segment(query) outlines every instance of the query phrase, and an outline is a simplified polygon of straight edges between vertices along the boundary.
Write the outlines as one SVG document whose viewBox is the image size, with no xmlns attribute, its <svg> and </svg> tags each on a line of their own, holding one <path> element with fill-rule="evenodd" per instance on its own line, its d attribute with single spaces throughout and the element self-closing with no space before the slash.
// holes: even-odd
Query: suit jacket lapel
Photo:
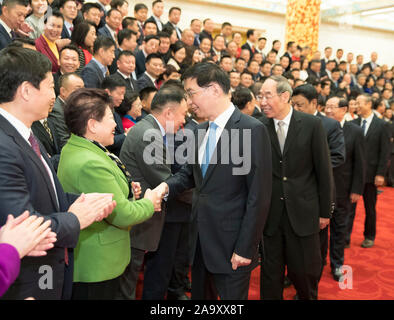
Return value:
<svg viewBox="0 0 394 320">
<path fill-rule="evenodd" d="M 282 155 L 280 149 L 279 143 L 277 135 L 275 128 L 275 125 L 273 119 L 265 118 L 264 121 L 264 123 L 267 127 L 269 134 L 270 134 L 271 144 L 273 147 L 273 148 L 280 158 Z"/>
<path fill-rule="evenodd" d="M 231 136 L 236 133 L 231 132 L 231 129 L 236 129 L 236 123 L 240 120 L 241 112 L 236 108 L 231 116 L 227 122 L 225 127 L 217 143 L 209 165 L 207 169 L 206 173 L 203 179 L 203 186 L 208 180 L 211 175 L 217 164 L 221 163 L 221 155 L 227 153 L 233 137 Z M 223 138 L 224 134 L 230 134 L 232 135 L 227 137 L 228 141 L 224 141 Z"/>
<path fill-rule="evenodd" d="M 35 164 L 38 168 L 44 178 L 48 190 L 52 201 L 55 208 L 58 208 L 54 187 L 47 171 L 42 161 L 38 157 L 31 146 L 27 143 L 19 133 L 5 118 L 0 115 L 0 124 L 5 130 L 4 131 L 11 137 L 12 137 L 15 142 L 20 148 L 24 150 L 29 157 Z M 45 154 L 45 150 L 39 140 L 37 139 L 38 143 L 40 147 L 40 151 L 42 155 Z M 51 167 L 50 163 L 47 162 L 50 169 Z M 54 174 L 53 170 L 51 168 L 52 174 Z M 43 156 L 44 159 L 47 158 Z"/>
<path fill-rule="evenodd" d="M 294 139 L 298 134 L 299 131 L 301 127 L 297 125 L 299 120 L 297 115 L 297 111 L 293 110 L 293 113 L 291 117 L 290 123 L 285 142 L 284 148 L 283 155 L 285 155 L 289 149 Z"/>
<path fill-rule="evenodd" d="M 368 129 L 366 136 L 366 138 L 369 138 L 370 135 L 373 135 L 373 133 L 377 125 L 377 121 L 376 118 L 378 118 L 374 115 Z"/>
</svg>

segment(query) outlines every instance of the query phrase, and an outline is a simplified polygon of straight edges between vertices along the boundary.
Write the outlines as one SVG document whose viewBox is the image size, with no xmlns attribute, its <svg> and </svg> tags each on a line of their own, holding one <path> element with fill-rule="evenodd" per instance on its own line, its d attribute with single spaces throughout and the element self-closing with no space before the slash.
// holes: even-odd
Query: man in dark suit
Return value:
<svg viewBox="0 0 394 320">
<path fill-rule="evenodd" d="M 101 15 L 100 22 L 97 28 L 102 28 L 105 24 L 106 23 L 105 19 L 107 14 L 107 10 L 106 5 L 107 7 L 110 3 L 110 1 L 108 0 L 98 0 L 97 3 L 100 7 L 100 11 Z"/>
<path fill-rule="evenodd" d="M 387 170 L 390 152 L 390 133 L 386 123 L 382 120 L 375 116 L 372 110 L 372 98 L 367 94 L 362 94 L 357 97 L 356 101 L 358 108 L 359 118 L 352 122 L 361 127 L 365 137 L 367 154 L 366 157 L 366 178 L 363 193 L 365 212 L 366 213 L 364 229 L 364 240 L 361 245 L 365 248 L 373 247 L 376 234 L 376 214 L 377 188 L 383 186 L 384 182 L 384 178 Z M 356 208 L 354 206 L 352 214 L 349 220 L 347 238 L 349 243 Z"/>
<path fill-rule="evenodd" d="M 171 169 L 168 154 L 166 133 L 174 134 L 185 121 L 187 107 L 183 90 L 174 86 L 161 89 L 154 97 L 151 107 L 151 113 L 131 128 L 122 148 L 120 157 L 132 176 L 133 180 L 140 182 L 143 194 L 147 188 L 156 187 L 164 180 L 171 176 Z M 121 288 L 124 297 L 129 297 L 135 289 L 136 282 L 143 258 L 145 255 L 145 265 L 143 299 L 152 300 L 161 300 L 165 298 L 173 267 L 178 241 L 183 224 L 189 220 L 189 215 L 181 210 L 175 210 L 176 205 L 173 201 L 163 213 L 156 213 L 150 220 L 135 226 L 131 230 L 131 239 L 132 253 L 131 263 L 124 275 L 124 284 Z M 154 156 L 147 150 L 154 146 Z M 147 134 L 154 139 L 152 144 L 150 139 L 145 139 Z M 151 162 L 146 161 L 148 156 Z"/>
<path fill-rule="evenodd" d="M 189 105 L 199 118 L 207 118 L 210 122 L 204 122 L 196 128 L 201 131 L 195 138 L 193 152 L 187 165 L 161 185 L 164 193 L 169 190 L 169 197 L 175 196 L 188 189 L 195 187 L 192 206 L 192 224 L 197 231 L 194 236 L 192 253 L 194 257 L 192 268 L 192 299 L 216 299 L 229 300 L 247 299 L 251 270 L 258 265 L 258 246 L 268 211 L 271 189 L 271 157 L 269 139 L 266 129 L 259 121 L 243 114 L 231 103 L 229 94 L 230 82 L 227 74 L 217 65 L 210 63 L 199 63 L 188 69 L 184 74 L 184 83 Z M 234 153 L 242 155 L 242 159 L 234 159 Z M 252 141 L 260 148 L 251 148 Z"/>
<path fill-rule="evenodd" d="M 103 36 L 108 37 L 115 41 L 116 45 L 116 47 L 118 47 L 117 42 L 117 34 L 116 36 L 117 31 L 121 25 L 122 20 L 122 16 L 120 12 L 116 9 L 112 9 L 108 11 L 106 18 L 106 22 L 105 26 L 99 29 L 98 30 L 98 34 Z"/>
<path fill-rule="evenodd" d="M 59 94 L 55 101 L 53 109 L 49 112 L 48 119 L 53 125 L 54 136 L 59 149 L 60 151 L 70 138 L 70 133 L 64 119 L 64 110 L 65 102 L 69 95 L 76 90 L 84 87 L 84 83 L 81 77 L 75 73 L 67 73 L 69 74 L 62 75 L 59 80 Z"/>
<path fill-rule="evenodd" d="M 321 260 L 319 231 L 327 226 L 332 213 L 333 189 L 333 178 L 326 135 L 321 119 L 292 109 L 290 102 L 292 91 L 291 86 L 283 76 L 271 76 L 264 83 L 260 91 L 259 99 L 261 107 L 267 118 L 263 119 L 271 137 L 273 173 L 271 206 L 264 232 L 263 241 L 263 248 L 264 256 L 261 267 L 261 298 L 266 299 L 283 299 L 284 275 L 286 264 L 289 279 L 293 282 L 300 299 L 317 299 L 318 293 L 318 283 L 321 271 Z"/>
<path fill-rule="evenodd" d="M 62 15 L 63 15 L 64 21 L 61 37 L 63 39 L 70 39 L 71 41 L 71 37 L 73 30 L 74 26 L 73 23 L 74 19 L 76 19 L 78 12 L 77 8 L 77 4 L 75 0 L 61 0 L 60 3 L 59 10 Z"/>
<path fill-rule="evenodd" d="M 0 102 L 0 147 L 2 151 L 0 155 L 0 226 L 4 225 L 10 211 L 17 217 L 27 209 L 32 215 L 42 216 L 46 220 L 51 220 L 51 230 L 57 234 L 56 246 L 48 251 L 47 256 L 22 258 L 20 272 L 18 278 L 3 297 L 5 299 L 24 299 L 31 296 L 37 299 L 70 299 L 71 295 L 73 262 L 72 250 L 77 244 L 80 230 L 105 217 L 113 210 L 114 205 L 108 196 L 95 197 L 91 195 L 79 196 L 64 193 L 45 150 L 31 131 L 32 122 L 48 117 L 49 106 L 55 100 L 50 60 L 43 55 L 33 50 L 21 48 L 9 48 L 2 51 L 0 57 L 1 95 Z M 53 276 L 43 281 L 43 276 L 49 273 Z M 46 266 L 46 273 L 42 275 L 42 266 Z"/>
<path fill-rule="evenodd" d="M 58 165 L 60 158 L 60 152 L 61 150 L 57 142 L 58 140 L 56 133 L 54 124 L 47 118 L 45 118 L 38 121 L 34 121 L 32 124 L 31 129 L 35 137 L 40 141 L 44 148 L 50 158 L 51 163 L 56 173 L 57 171 Z"/>
<path fill-rule="evenodd" d="M 157 81 L 162 72 L 163 64 L 163 62 L 159 54 L 155 53 L 151 53 L 153 54 L 148 55 L 146 59 L 146 71 L 138 78 L 137 82 L 139 90 L 142 90 L 147 87 L 154 87 L 158 89 L 159 87 Z"/>
<path fill-rule="evenodd" d="M 110 75 L 116 73 L 117 69 L 117 61 L 122 51 L 129 51 L 133 53 L 135 52 L 137 45 L 137 33 L 129 29 L 123 29 L 118 32 L 117 36 L 118 42 L 119 47 L 115 49 L 115 58 L 109 68 Z M 135 72 L 135 67 L 134 65 L 133 76 L 134 80 L 138 80 Z M 134 64 L 135 66 L 135 61 Z"/>
<path fill-rule="evenodd" d="M 212 34 L 214 30 L 214 22 L 209 18 L 208 18 L 203 21 L 203 29 L 200 33 L 198 38 L 199 42 L 200 43 L 203 38 L 208 38 L 211 40 L 211 44 L 213 42 L 213 38 Z"/>
<path fill-rule="evenodd" d="M 16 36 L 15 31 L 19 29 L 20 25 L 24 22 L 24 17 L 26 13 L 27 7 L 30 3 L 26 0 L 4 0 L 1 7 L 0 24 L 0 50 L 8 46 Z M 23 20 L 14 18 L 18 16 L 23 16 Z"/>
<path fill-rule="evenodd" d="M 144 23 L 147 18 L 148 8 L 144 3 L 137 3 L 134 7 L 134 16 L 137 21 L 138 30 L 139 34 L 139 37 L 137 41 L 138 42 L 138 46 L 142 44 L 144 39 L 143 26 Z"/>
<path fill-rule="evenodd" d="M 252 29 L 248 29 L 247 32 L 246 37 L 247 35 L 247 41 L 242 45 L 241 49 L 245 49 L 249 50 L 250 54 L 250 61 L 256 51 L 255 49 L 255 45 L 257 38 L 257 34 L 256 30 Z"/>
<path fill-rule="evenodd" d="M 307 70 L 308 76 L 307 81 L 308 83 L 312 83 L 312 81 L 316 80 L 320 81 L 322 75 L 321 68 L 321 61 L 319 60 L 312 60 L 310 64 L 310 68 L 308 69 Z"/>
<path fill-rule="evenodd" d="M 93 53 L 93 57 L 91 61 L 83 68 L 81 72 L 81 76 L 84 82 L 86 88 L 101 88 L 101 84 L 105 76 L 109 74 L 108 68 L 111 64 L 115 56 L 115 53 L 114 55 L 116 43 L 110 38 L 101 36 L 96 39 L 94 43 Z"/>
<path fill-rule="evenodd" d="M 352 203 L 356 203 L 362 194 L 364 188 L 365 174 L 365 143 L 363 133 L 361 128 L 350 122 L 346 122 L 344 118 L 348 108 L 347 101 L 338 97 L 333 97 L 328 99 L 325 109 L 326 116 L 339 122 L 343 130 L 346 147 L 346 160 L 344 164 L 333 169 L 334 178 L 336 190 L 336 204 L 332 218 L 330 221 L 330 257 L 331 271 L 336 281 L 341 281 L 343 274 L 341 268 L 344 263 L 344 253 L 347 224 L 348 218 L 351 212 Z"/>
<path fill-rule="evenodd" d="M 311 114 L 320 118 L 322 122 L 330 152 L 331 167 L 334 168 L 344 164 L 346 152 L 345 147 L 345 143 L 342 129 L 338 121 L 323 116 L 317 109 L 317 101 L 318 95 L 316 89 L 310 84 L 305 84 L 295 88 L 293 93 L 292 102 L 295 109 L 299 111 Z M 328 249 L 328 228 L 322 228 L 320 232 L 320 240 L 322 264 L 322 271 L 326 264 L 326 260 Z M 334 188 L 333 192 L 334 196 L 333 201 L 335 200 L 335 185 L 332 187 Z"/>
<path fill-rule="evenodd" d="M 145 65 L 147 56 L 153 53 L 157 53 L 159 48 L 159 45 L 160 41 L 158 37 L 154 35 L 150 35 L 145 38 L 142 48 L 135 54 L 136 58 L 136 71 L 137 79 L 144 73 L 146 69 Z"/>
<path fill-rule="evenodd" d="M 163 30 L 163 25 L 164 25 L 160 19 L 163 13 L 164 9 L 164 4 L 162 0 L 156 0 L 152 2 L 152 16 L 148 18 L 145 22 L 152 22 L 156 24 L 157 30 L 158 32 Z"/>
<path fill-rule="evenodd" d="M 178 39 L 179 40 L 181 40 L 182 30 L 177 26 L 180 20 L 181 16 L 181 9 L 178 7 L 171 7 L 169 11 L 168 22 L 162 27 L 164 28 L 168 27 L 172 29 L 175 29 Z"/>
<path fill-rule="evenodd" d="M 139 88 L 137 82 L 133 77 L 132 74 L 135 70 L 135 57 L 131 51 L 121 51 L 117 61 L 117 72 L 112 75 L 113 79 L 116 79 L 120 84 L 124 84 L 126 87 L 126 92 L 130 93 L 134 91 L 139 92 Z"/>
<path fill-rule="evenodd" d="M 371 55 L 371 61 L 363 65 L 364 66 L 362 67 L 367 66 L 369 67 L 371 72 L 375 70 L 376 67 L 378 67 L 377 61 L 378 57 L 378 54 L 376 52 L 372 52 Z"/>
</svg>

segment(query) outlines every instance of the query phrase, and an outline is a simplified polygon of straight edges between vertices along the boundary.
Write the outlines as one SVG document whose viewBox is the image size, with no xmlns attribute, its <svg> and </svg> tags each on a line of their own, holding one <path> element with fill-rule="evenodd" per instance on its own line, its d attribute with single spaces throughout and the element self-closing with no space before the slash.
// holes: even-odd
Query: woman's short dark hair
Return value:
<svg viewBox="0 0 394 320">
<path fill-rule="evenodd" d="M 71 43 L 81 47 L 85 49 L 87 49 L 85 43 L 85 39 L 91 28 L 92 27 L 96 28 L 94 24 L 88 21 L 84 21 L 74 26 L 74 29 L 71 38 Z"/>
<path fill-rule="evenodd" d="M 230 82 L 228 74 L 222 69 L 217 65 L 212 63 L 206 62 L 201 62 L 203 63 L 198 63 L 188 68 L 182 76 L 182 80 L 192 79 L 196 79 L 196 81 L 199 87 L 206 87 L 212 83 L 216 83 L 220 86 L 224 93 L 224 94 L 228 94 L 230 89 Z"/>
<path fill-rule="evenodd" d="M 139 96 L 138 92 L 134 91 L 132 92 L 126 93 L 122 102 L 119 107 L 116 108 L 116 112 L 120 115 L 123 116 L 127 114 L 131 109 L 132 108 L 132 104 L 139 98 Z"/>
<path fill-rule="evenodd" d="M 83 136 L 86 132 L 88 120 L 93 119 L 100 121 L 102 120 L 105 114 L 107 107 L 109 107 L 111 103 L 110 97 L 105 90 L 94 88 L 82 88 L 75 91 L 68 97 L 64 110 L 64 115 L 66 124 L 70 131 L 72 133 L 79 136 Z"/>
<path fill-rule="evenodd" d="M 178 51 L 185 47 L 184 43 L 181 41 L 180 40 L 176 41 L 174 44 L 173 43 L 170 47 L 171 52 L 174 54 Z"/>
<path fill-rule="evenodd" d="M 246 104 L 251 101 L 252 101 L 253 98 L 251 90 L 247 88 L 243 87 L 237 87 L 235 91 L 232 94 L 231 100 L 233 104 L 241 110 L 245 108 Z"/>
<path fill-rule="evenodd" d="M 27 48 L 11 46 L 0 51 L 0 103 L 4 103 L 13 101 L 16 91 L 21 84 L 26 81 L 32 84 L 35 88 L 39 89 L 41 83 L 52 69 L 52 65 L 49 59 L 41 53 Z"/>
</svg>

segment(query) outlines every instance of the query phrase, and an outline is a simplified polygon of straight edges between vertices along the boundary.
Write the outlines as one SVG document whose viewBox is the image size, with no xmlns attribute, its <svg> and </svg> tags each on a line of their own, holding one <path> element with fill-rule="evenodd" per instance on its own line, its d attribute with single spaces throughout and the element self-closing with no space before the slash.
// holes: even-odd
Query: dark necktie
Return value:
<svg viewBox="0 0 394 320">
<path fill-rule="evenodd" d="M 131 89 L 134 90 L 133 84 L 132 83 L 131 78 L 126 78 L 126 80 L 130 85 Z"/>
<path fill-rule="evenodd" d="M 362 126 L 361 127 L 363 131 L 365 137 L 366 133 L 366 126 L 367 120 L 364 119 L 362 122 Z"/>
<path fill-rule="evenodd" d="M 43 126 L 48 134 L 52 142 L 53 142 L 53 136 L 50 128 L 49 128 L 47 119 L 46 118 L 43 122 Z"/>
<path fill-rule="evenodd" d="M 11 35 L 11 39 L 13 40 L 17 38 L 17 35 L 12 29 L 10 33 Z"/>
</svg>

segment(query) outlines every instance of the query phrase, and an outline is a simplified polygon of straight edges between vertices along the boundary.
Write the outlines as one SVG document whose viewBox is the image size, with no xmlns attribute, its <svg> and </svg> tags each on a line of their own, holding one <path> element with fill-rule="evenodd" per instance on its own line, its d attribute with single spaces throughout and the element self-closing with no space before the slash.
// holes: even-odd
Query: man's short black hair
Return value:
<svg viewBox="0 0 394 320">
<path fill-rule="evenodd" d="M 110 75 L 105 77 L 101 84 L 101 88 L 103 89 L 107 89 L 111 92 L 115 90 L 116 88 L 121 87 L 126 87 L 126 85 L 124 81 L 120 82 L 117 77 L 114 77 L 114 75 Z"/>
<path fill-rule="evenodd" d="M 49 59 L 44 55 L 34 50 L 18 47 L 8 47 L 0 51 L 0 103 L 4 103 L 13 101 L 16 91 L 22 83 L 26 81 L 32 84 L 35 88 L 39 89 L 40 83 L 45 79 L 47 75 L 52 69 L 52 65 Z"/>
<path fill-rule="evenodd" d="M 159 37 L 156 35 L 149 35 L 144 38 L 144 42 L 146 43 L 153 39 L 155 39 L 159 41 L 160 41 Z"/>
<path fill-rule="evenodd" d="M 93 54 L 96 54 L 102 47 L 105 51 L 106 50 L 113 46 L 116 47 L 116 44 L 114 40 L 108 37 L 104 36 L 100 36 L 98 37 L 97 37 L 94 43 L 93 50 Z"/>
<path fill-rule="evenodd" d="M 121 46 L 124 40 L 127 39 L 127 40 L 131 38 L 134 34 L 137 38 L 137 33 L 132 30 L 126 28 L 119 31 L 117 37 L 119 46 Z"/>
<path fill-rule="evenodd" d="M 118 61 L 122 56 L 131 56 L 135 57 L 135 55 L 133 54 L 134 53 L 128 50 L 123 50 L 119 53 L 118 57 Z"/>
<path fill-rule="evenodd" d="M 137 3 L 136 5 L 135 3 L 134 10 L 136 12 L 137 12 L 143 9 L 149 10 L 148 9 L 148 8 L 145 4 L 141 3 Z"/>
<path fill-rule="evenodd" d="M 221 29 L 226 28 L 224 27 L 228 26 L 232 27 L 232 24 L 228 22 L 224 22 L 221 27 Z"/>
<path fill-rule="evenodd" d="M 70 44 L 68 45 L 63 47 L 59 52 L 59 59 L 61 56 L 63 51 L 66 50 L 71 50 L 76 52 L 79 57 L 79 52 L 77 47 L 74 45 Z"/>
<path fill-rule="evenodd" d="M 180 11 L 181 13 L 181 9 L 178 7 L 171 7 L 169 11 L 169 15 L 171 15 L 171 13 L 175 10 Z"/>
<path fill-rule="evenodd" d="M 5 6 L 12 7 L 16 5 L 19 5 L 27 7 L 29 4 L 29 0 L 4 0 L 2 4 L 2 6 Z"/>
<path fill-rule="evenodd" d="M 248 30 L 247 31 L 246 35 L 247 37 L 248 38 L 254 34 L 255 30 L 256 29 L 250 29 Z"/>
<path fill-rule="evenodd" d="M 318 100 L 318 94 L 316 89 L 313 85 L 309 84 L 304 84 L 295 88 L 293 92 L 293 96 L 295 96 L 300 95 L 304 97 L 310 102 L 314 99 Z"/>
<path fill-rule="evenodd" d="M 28 38 L 24 38 L 20 37 L 13 40 L 8 46 L 21 47 L 25 44 L 35 47 L 35 40 L 33 39 Z"/>
<path fill-rule="evenodd" d="M 240 86 L 236 88 L 234 92 L 232 92 L 231 100 L 233 104 L 241 110 L 243 110 L 248 102 L 252 101 L 253 98 L 251 90 L 248 88 Z"/>
<path fill-rule="evenodd" d="M 203 63 L 198 63 L 191 67 L 187 69 L 184 73 L 182 77 L 183 80 L 191 79 L 195 79 L 199 87 L 206 87 L 212 83 L 216 83 L 220 86 L 224 93 L 224 94 L 228 94 L 230 87 L 230 82 L 228 74 L 217 65 L 212 63 L 206 62 L 201 62 Z"/>
<path fill-rule="evenodd" d="M 151 61 L 149 60 L 155 59 L 159 59 L 163 60 L 162 59 L 160 55 L 161 54 L 156 53 L 153 53 L 149 54 L 146 58 L 145 63 L 147 64 Z"/>
<path fill-rule="evenodd" d="M 101 11 L 101 8 L 99 4 L 97 3 L 87 2 L 89 3 L 85 3 L 82 7 L 81 12 L 82 10 L 82 14 L 89 12 L 92 8 L 95 8 Z"/>
<path fill-rule="evenodd" d="M 125 17 L 122 21 L 122 29 L 127 29 L 129 25 L 132 26 L 136 23 L 137 19 L 133 17 Z"/>
<path fill-rule="evenodd" d="M 145 100 L 152 92 L 156 92 L 158 91 L 157 88 L 148 86 L 149 87 L 143 88 L 145 89 L 140 90 L 139 94 L 140 98 L 140 100 Z"/>
<path fill-rule="evenodd" d="M 166 106 L 170 103 L 175 103 L 180 104 L 184 99 L 185 101 L 185 93 L 183 89 L 182 90 L 179 86 L 173 85 L 167 85 L 169 86 L 165 86 L 158 91 L 155 95 L 152 101 L 151 106 L 151 110 L 152 112 L 157 111 L 160 113 L 164 108 Z"/>
</svg>

